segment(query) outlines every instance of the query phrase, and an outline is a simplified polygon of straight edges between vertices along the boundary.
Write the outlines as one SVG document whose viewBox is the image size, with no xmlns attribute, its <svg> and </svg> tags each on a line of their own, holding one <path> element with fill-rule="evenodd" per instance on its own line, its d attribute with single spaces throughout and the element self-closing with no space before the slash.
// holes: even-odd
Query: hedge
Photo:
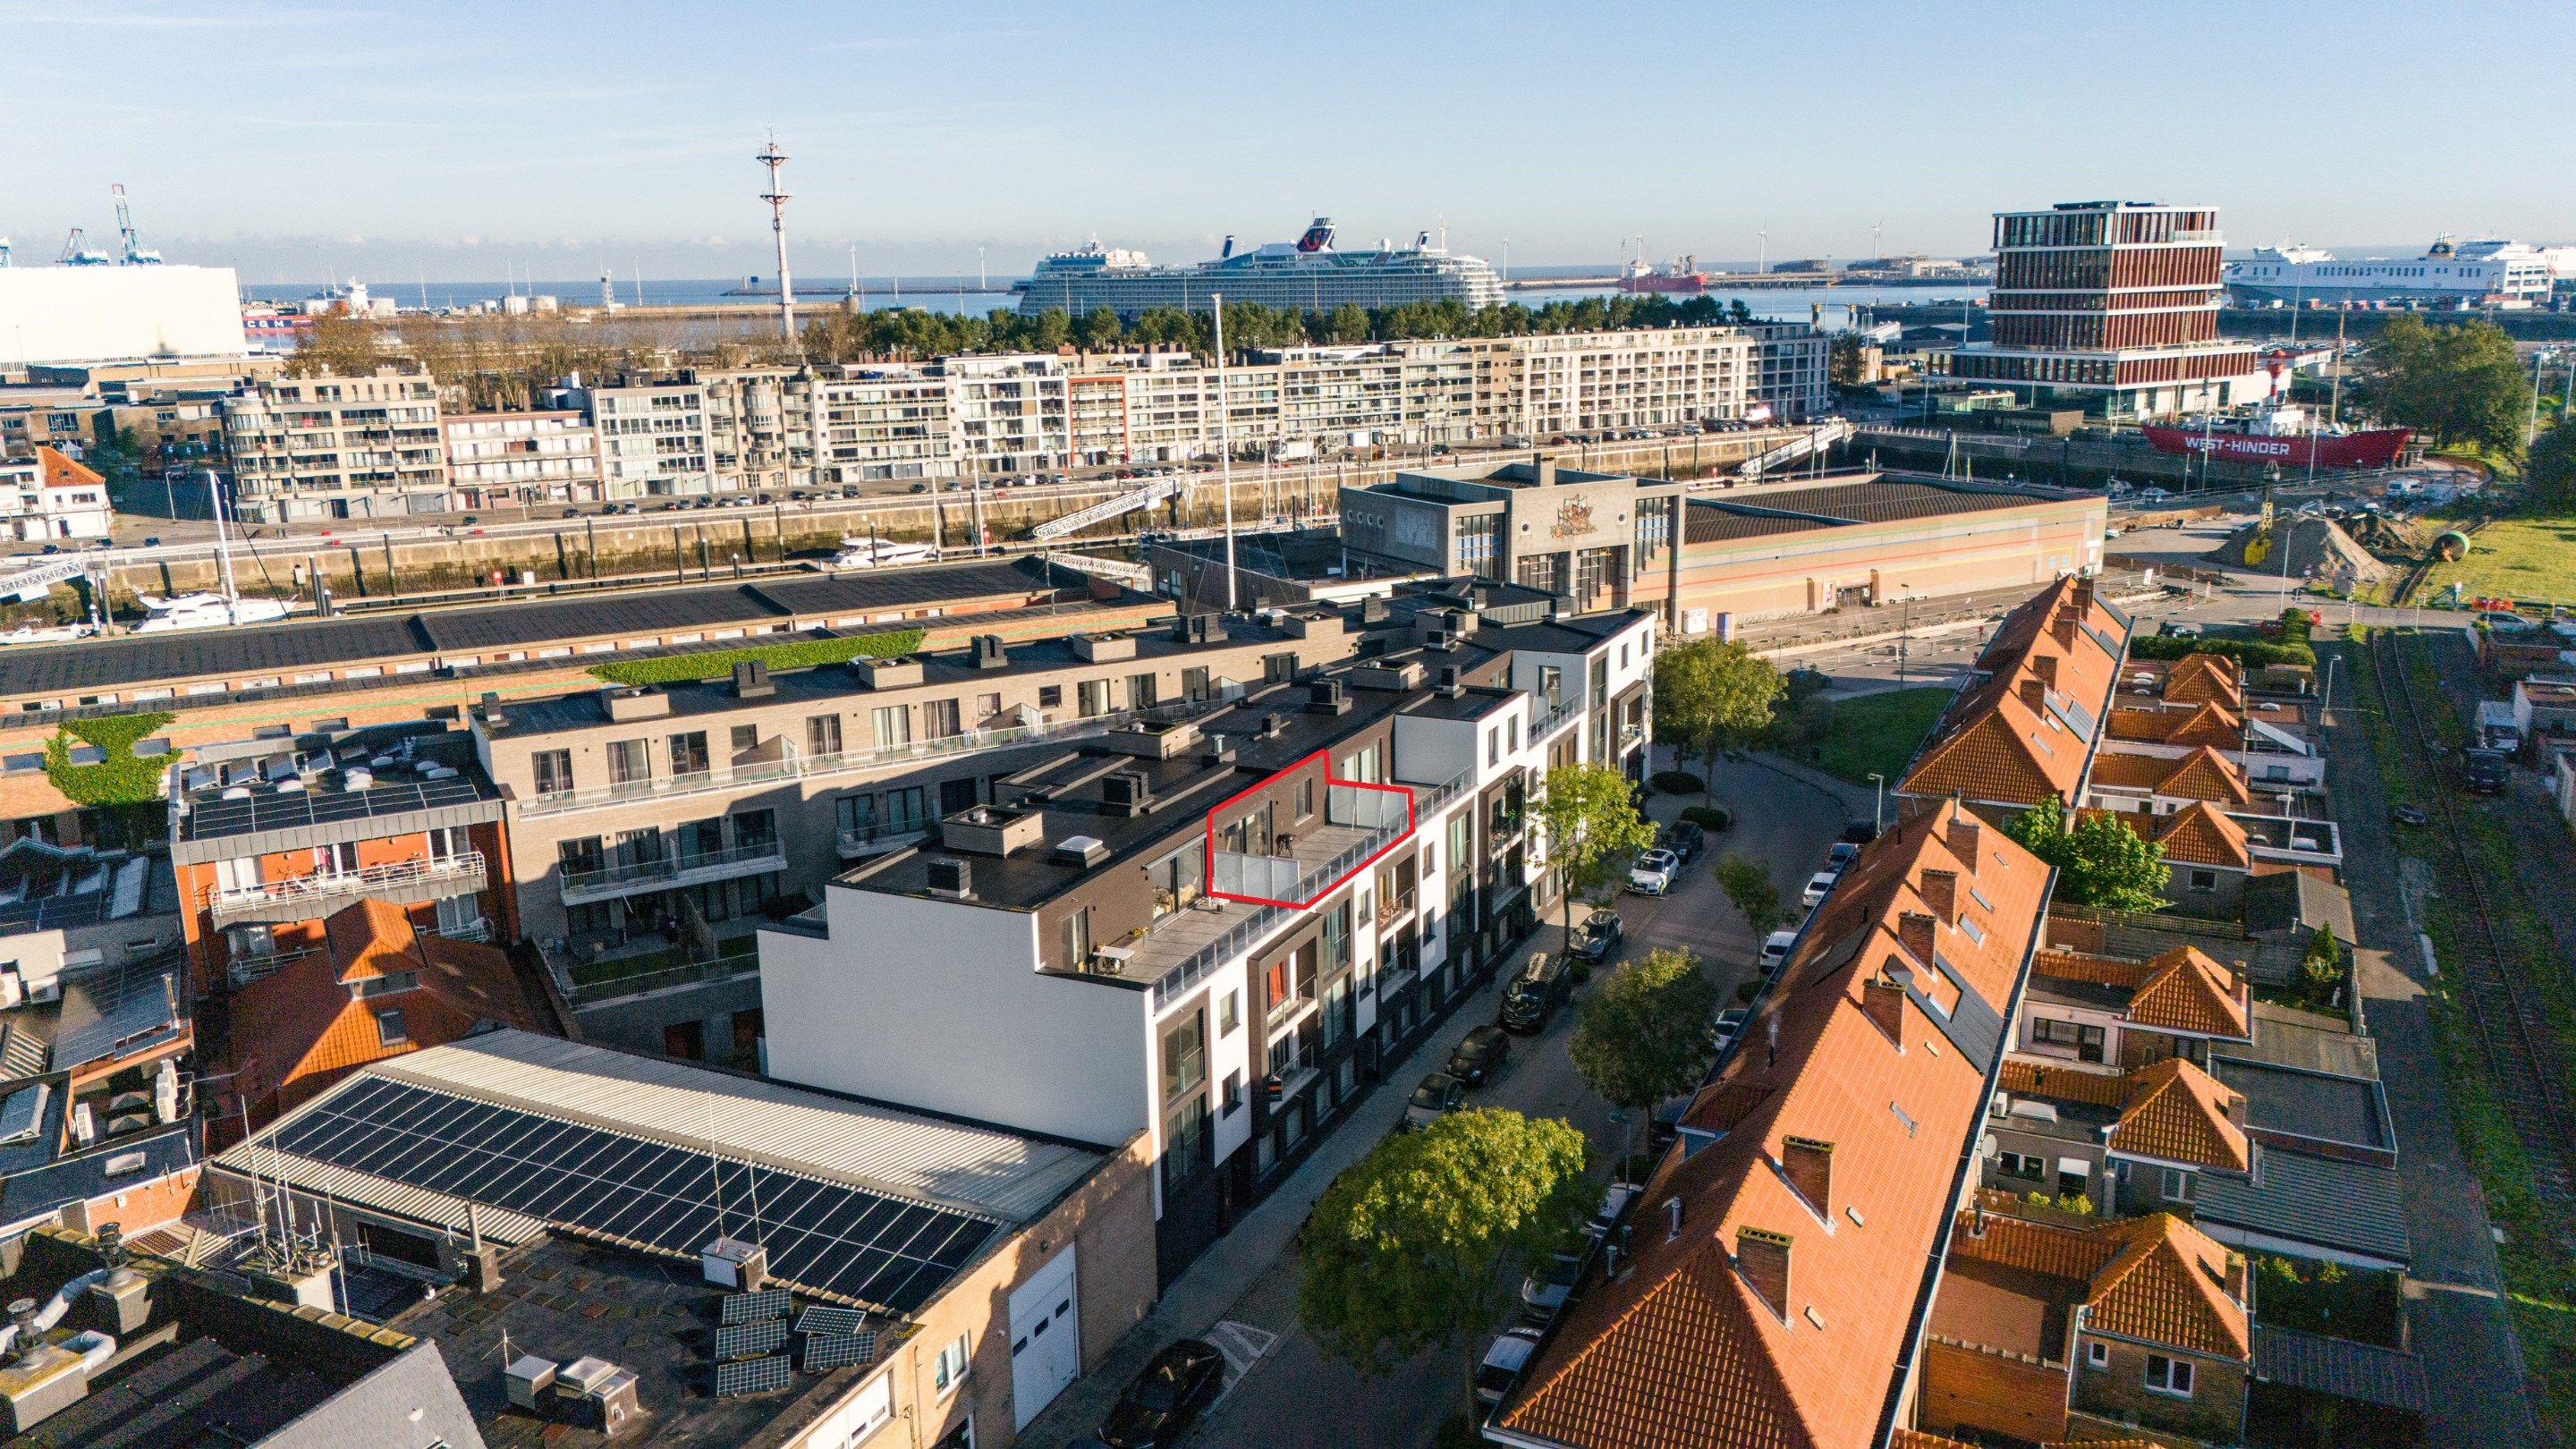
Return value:
<svg viewBox="0 0 2576 1449">
<path fill-rule="evenodd" d="M 848 661 L 855 658 L 892 658 L 917 652 L 926 636 L 924 630 L 913 628 L 849 637 L 807 639 L 788 643 L 642 659 L 625 660 L 593 666 L 589 674 L 619 685 L 637 686 L 719 679 L 729 676 L 737 664 L 758 660 L 772 672 Z"/>
<path fill-rule="evenodd" d="M 1668 794 L 1696 794 L 1705 792 L 1705 784 L 1701 777 L 1686 771 L 1674 770 L 1656 771 L 1649 779 L 1655 790 Z"/>
<path fill-rule="evenodd" d="M 2145 635 L 2132 639 L 2129 654 L 2138 659 L 2168 661 L 2180 659 L 2193 652 L 2232 657 L 2250 669 L 2279 664 L 2315 667 L 2314 651 L 2308 644 L 2249 639 Z"/>
<path fill-rule="evenodd" d="M 1697 824 L 1710 833 L 1722 832 L 1730 828 L 1732 823 L 1731 816 L 1721 807 L 1706 805 L 1694 805 L 1684 809 L 1679 813 L 1682 820 Z"/>
<path fill-rule="evenodd" d="M 144 804 L 159 800 L 168 758 L 146 760 L 133 755 L 132 745 L 170 723 L 176 716 L 168 712 L 148 712 L 69 722 L 46 744 L 46 771 L 55 788 L 67 799 L 83 807 Z M 97 764 L 74 765 L 69 758 L 74 739 L 101 749 L 106 758 Z"/>
</svg>

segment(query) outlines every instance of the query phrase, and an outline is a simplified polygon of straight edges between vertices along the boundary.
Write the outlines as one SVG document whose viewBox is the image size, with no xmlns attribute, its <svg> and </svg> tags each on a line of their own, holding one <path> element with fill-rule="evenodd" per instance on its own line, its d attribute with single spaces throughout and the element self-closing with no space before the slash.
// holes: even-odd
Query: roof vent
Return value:
<svg viewBox="0 0 2576 1449">
<path fill-rule="evenodd" d="M 1359 620 L 1363 625 L 1383 624 L 1389 618 L 1387 600 L 1382 596 L 1373 595 L 1360 601 Z"/>
<path fill-rule="evenodd" d="M 768 697 L 775 694 L 775 685 L 769 678 L 765 663 L 757 659 L 738 662 L 732 670 L 732 686 L 735 697 L 745 699 Z"/>
<path fill-rule="evenodd" d="M 556 1381 L 558 1365 L 552 1361 L 529 1355 L 523 1355 L 510 1362 L 505 1371 L 507 1397 L 510 1404 L 526 1412 L 542 1416 L 547 1391 Z"/>
<path fill-rule="evenodd" d="M 1436 691 L 1441 697 L 1454 698 L 1464 695 L 1464 687 L 1458 667 L 1453 665 L 1443 665 L 1440 670 Z"/>
<path fill-rule="evenodd" d="M 1319 679 L 1310 682 L 1306 712 L 1311 714 L 1336 715 L 1348 712 L 1352 703 L 1345 694 L 1341 680 L 1335 679 Z"/>
<path fill-rule="evenodd" d="M 1107 844 L 1095 836 L 1077 835 L 1064 839 L 1055 845 L 1050 855 L 1050 863 L 1085 868 L 1095 867 L 1106 862 L 1110 853 Z"/>
<path fill-rule="evenodd" d="M 1151 784 L 1142 771 L 1115 771 L 1103 779 L 1103 807 L 1106 814 L 1122 817 L 1132 817 L 1147 814 L 1151 800 Z"/>
<path fill-rule="evenodd" d="M 971 862 L 953 857 L 932 858 L 927 864 L 928 888 L 932 894 L 953 899 L 971 899 L 973 893 L 971 883 Z"/>
<path fill-rule="evenodd" d="M 1218 630 L 1219 617 L 1215 613 L 1181 614 L 1174 620 L 1173 639 L 1184 644 L 1203 644 L 1212 642 L 1219 637 Z"/>
<path fill-rule="evenodd" d="M 1008 664 L 1008 653 L 1001 636 L 994 634 L 974 636 L 969 648 L 969 666 L 981 670 L 1005 668 Z"/>
<path fill-rule="evenodd" d="M 1235 757 L 1235 749 L 1223 734 L 1209 734 L 1204 737 L 1201 759 L 1210 764 L 1221 764 L 1231 762 Z"/>
<path fill-rule="evenodd" d="M 1275 738 L 1284 733 L 1287 726 L 1287 716 L 1277 712 L 1264 713 L 1256 732 L 1256 737 L 1265 740 Z"/>
</svg>

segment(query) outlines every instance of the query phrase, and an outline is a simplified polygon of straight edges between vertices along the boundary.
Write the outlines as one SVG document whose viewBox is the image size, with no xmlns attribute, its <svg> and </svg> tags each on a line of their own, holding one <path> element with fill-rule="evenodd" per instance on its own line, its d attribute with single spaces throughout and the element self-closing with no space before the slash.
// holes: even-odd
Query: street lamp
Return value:
<svg viewBox="0 0 2576 1449">
<path fill-rule="evenodd" d="M 1866 775 L 1876 788 L 1874 799 L 1873 826 L 1873 833 L 1883 829 L 1883 804 L 1885 780 L 1884 776 L 1876 771 Z"/>
</svg>

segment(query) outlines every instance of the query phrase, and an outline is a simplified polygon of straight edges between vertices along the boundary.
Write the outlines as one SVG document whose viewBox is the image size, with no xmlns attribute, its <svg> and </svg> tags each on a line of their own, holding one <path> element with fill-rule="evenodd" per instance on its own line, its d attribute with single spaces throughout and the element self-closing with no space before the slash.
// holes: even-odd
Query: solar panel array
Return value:
<svg viewBox="0 0 2576 1449">
<path fill-rule="evenodd" d="M 858 1333 L 864 1329 L 866 1316 L 861 1310 L 816 1305 L 808 1307 L 796 1320 L 795 1329 L 800 1334 L 823 1334 L 846 1335 Z"/>
<path fill-rule="evenodd" d="M 997 1230 L 993 1222 L 797 1173 L 745 1163 L 382 1078 L 368 1078 L 329 1096 L 275 1130 L 269 1141 L 284 1153 L 694 1259 L 710 1240 L 725 1233 L 756 1238 L 766 1249 L 769 1275 L 778 1282 L 901 1314 L 917 1309 L 939 1291 Z"/>
<path fill-rule="evenodd" d="M 786 1289 L 773 1289 L 727 1295 L 720 1305 L 721 1323 L 728 1326 L 788 1317 L 792 1311 L 791 1295 Z"/>
<path fill-rule="evenodd" d="M 771 1356 L 715 1365 L 715 1393 L 718 1398 L 733 1397 L 784 1390 L 791 1382 L 790 1361 L 786 1355 Z"/>
<path fill-rule="evenodd" d="M 877 1336 L 870 1331 L 856 1334 L 809 1333 L 804 1341 L 803 1366 L 807 1372 L 821 1372 L 836 1368 L 872 1362 Z"/>
<path fill-rule="evenodd" d="M 259 831 L 299 828 L 475 803 L 482 796 L 470 778 L 379 784 L 364 790 L 313 790 L 262 793 L 246 799 L 219 799 L 191 806 L 186 830 L 191 839 L 217 838 Z"/>
<path fill-rule="evenodd" d="M 782 1318 L 753 1323 L 719 1328 L 715 1338 L 714 1352 L 719 1361 L 757 1357 L 774 1353 L 784 1346 L 788 1336 L 788 1324 Z"/>
</svg>

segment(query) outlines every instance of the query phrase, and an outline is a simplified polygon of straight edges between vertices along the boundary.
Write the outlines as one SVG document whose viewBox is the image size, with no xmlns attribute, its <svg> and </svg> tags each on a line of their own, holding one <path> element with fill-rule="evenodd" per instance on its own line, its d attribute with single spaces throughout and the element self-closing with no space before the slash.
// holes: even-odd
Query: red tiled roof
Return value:
<svg viewBox="0 0 2576 1449">
<path fill-rule="evenodd" d="M 2051 586 L 2007 615 L 1977 661 L 1981 674 L 1952 701 L 1898 788 L 1904 794 L 2026 805 L 2050 795 L 2071 805 L 2094 742 L 2078 734 L 2044 703 L 2052 696 L 2075 704 L 2079 716 L 2099 720 L 2108 705 L 2127 631 L 2121 620 L 2091 596 L 2089 582 L 2070 578 Z M 2115 646 L 2106 649 L 2096 632 Z"/>
<path fill-rule="evenodd" d="M 2038 1096 L 2085 1103 L 2118 1111 L 2131 1095 L 2130 1074 L 2123 1071 L 2088 1071 L 2073 1067 L 2042 1064 L 2019 1058 L 2007 1058 L 1998 1082 L 2000 1089 L 2018 1096 Z"/>
<path fill-rule="evenodd" d="M 91 485 L 103 485 L 104 479 L 100 474 L 51 447 L 39 446 L 36 451 L 38 459 L 42 466 L 44 487 L 65 487 Z"/>
<path fill-rule="evenodd" d="M 2250 984 L 2188 944 L 2168 950 L 2145 963 L 2153 972 L 2137 990 L 2126 1009 L 2126 1019 L 2139 1025 L 2158 1029 L 2245 1040 L 2251 1037 Z"/>
<path fill-rule="evenodd" d="M 1957 871 L 1995 903 L 1983 941 L 1936 923 L 1936 950 L 1977 997 L 2007 1013 L 2039 924 L 2047 869 L 1992 827 L 1978 830 L 1972 860 L 1957 854 L 1949 828 L 1968 815 L 1945 803 L 1867 846 L 1785 967 L 1721 1077 L 1702 1093 L 1744 1108 L 1731 1131 L 1687 1157 L 1670 1152 L 1642 1194 L 1632 1258 L 1619 1277 L 1578 1298 L 1499 1419 L 1511 1431 L 1585 1449 L 1700 1449 L 1704 1446 L 1837 1446 L 1867 1443 L 1881 1433 L 1895 1366 L 1907 1350 L 1927 1261 L 1944 1243 L 1962 1153 L 1981 1129 L 1988 1091 L 1984 1075 L 1915 1003 L 1899 999 L 1896 1042 L 1864 1011 L 1864 987 L 1892 960 L 1933 978 L 1930 962 L 1914 962 L 1898 937 L 1903 915 L 1932 915 L 1919 889 L 1923 870 Z M 1740 1228 L 1788 1238 L 1788 1302 L 1767 1304 L 1735 1266 Z M 1790 1136 L 1831 1144 L 1829 1201 L 1807 1204 L 1776 1167 Z M 1672 1201 L 1680 1202 L 1680 1232 L 1664 1230 Z"/>
<path fill-rule="evenodd" d="M 2070 1281 L 2087 1309 L 2086 1329 L 2241 1361 L 2251 1357 L 2251 1319 L 2241 1301 L 2243 1265 L 2200 1230 L 2172 1214 L 2160 1213 L 2078 1227 L 2039 1222 L 2001 1213 L 1960 1212 L 1954 1219 L 1950 1250 L 1953 1257 L 1993 1263 Z"/>
<path fill-rule="evenodd" d="M 2240 716 L 2216 702 L 2203 702 L 2190 709 L 2115 707 L 2108 721 L 2108 735 L 2116 740 L 2169 745 L 2206 745 L 2223 749 L 2236 748 L 2242 741 L 2243 722 Z"/>
<path fill-rule="evenodd" d="M 2251 1148 L 2243 1128 L 2233 1118 L 2241 1113 L 2242 1098 L 2188 1061 L 2177 1056 L 2130 1073 L 2131 1094 L 2119 1120 L 2106 1135 L 2105 1146 L 2123 1155 L 2242 1172 L 2251 1170 Z"/>
<path fill-rule="evenodd" d="M 2167 860 L 2250 871 L 2252 862 L 2248 837 L 2240 825 L 2204 798 L 2163 818 L 2157 836 Z"/>
<path fill-rule="evenodd" d="M 2216 702 L 2241 711 L 2243 703 L 2243 677 L 2240 665 L 2231 657 L 2218 654 L 2194 652 L 2172 662 L 2165 672 L 2162 693 L 2166 701 L 2191 703 Z"/>
<path fill-rule="evenodd" d="M 2104 753 L 2094 763 L 2092 783 L 2103 787 L 2149 791 L 2159 796 L 2221 802 L 2241 808 L 2251 801 L 2241 773 L 2231 761 L 2208 746 L 2202 746 L 2177 759 L 2114 752 Z"/>
</svg>

